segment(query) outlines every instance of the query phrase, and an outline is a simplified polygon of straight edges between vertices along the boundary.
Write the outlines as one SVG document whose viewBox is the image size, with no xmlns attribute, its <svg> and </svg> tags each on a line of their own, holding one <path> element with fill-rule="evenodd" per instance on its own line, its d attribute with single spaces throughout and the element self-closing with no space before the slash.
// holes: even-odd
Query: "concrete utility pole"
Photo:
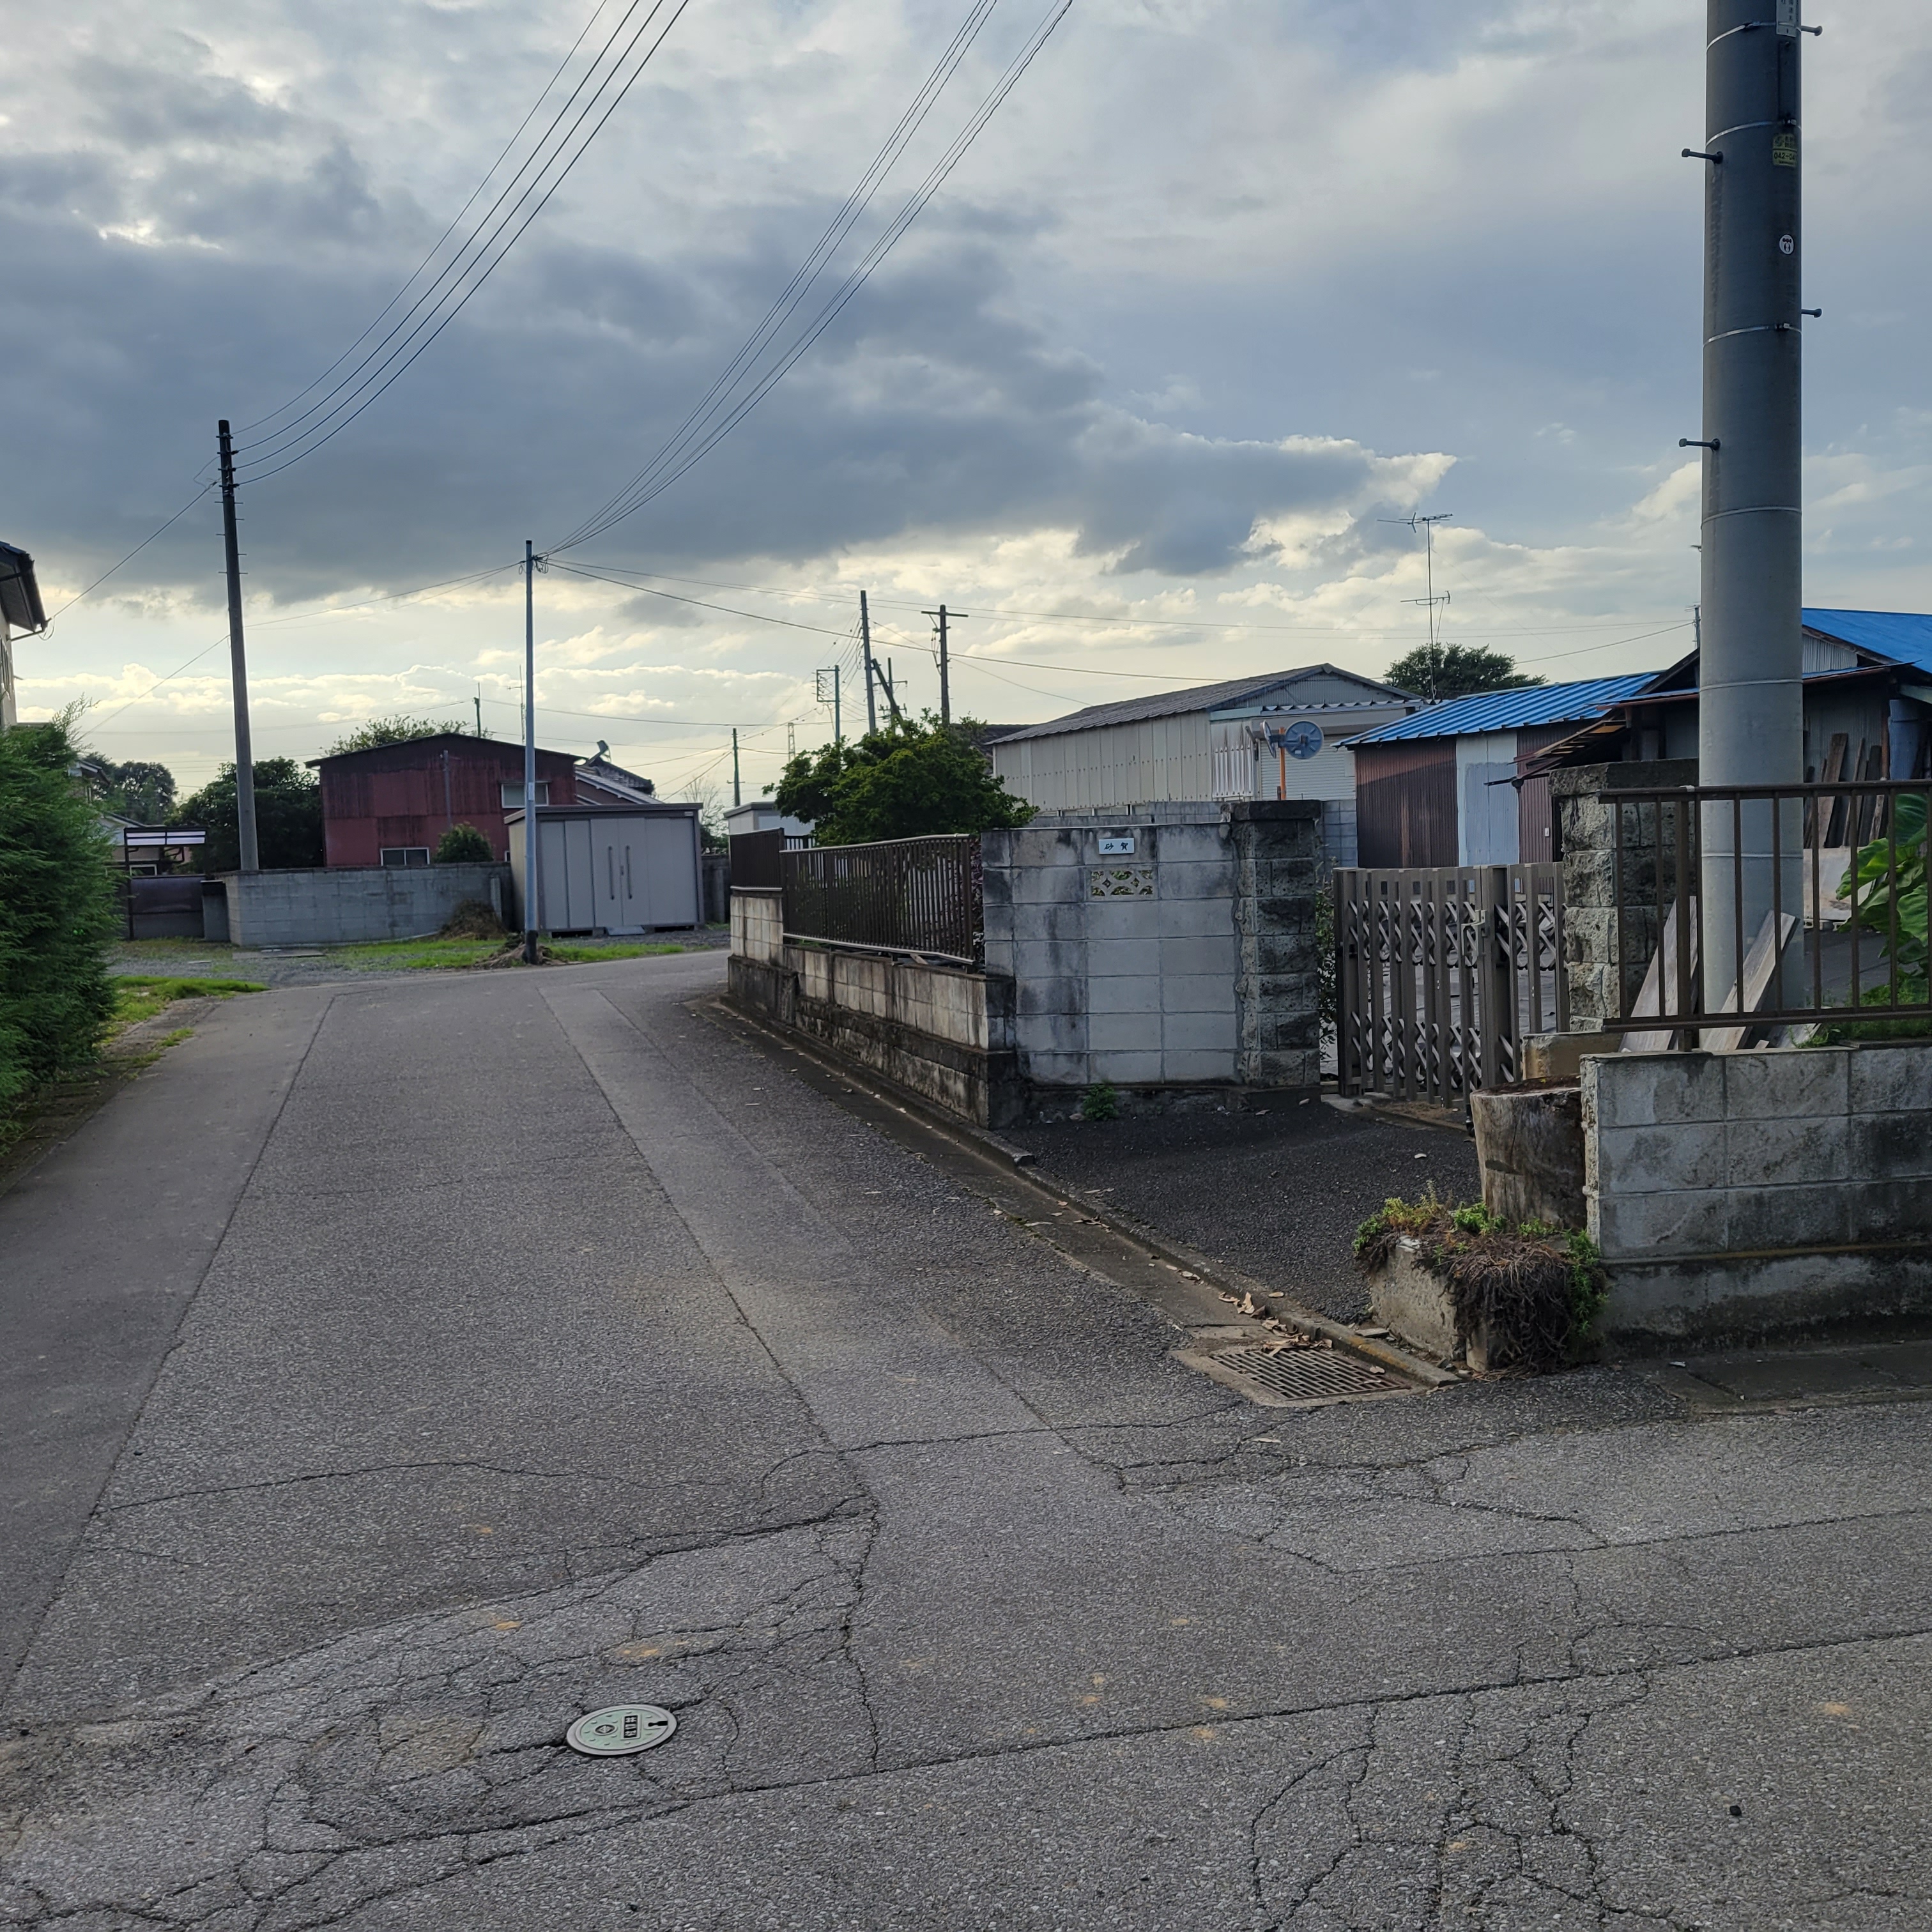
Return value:
<svg viewBox="0 0 1932 1932">
<path fill-rule="evenodd" d="M 538 962 L 538 926 L 539 898 L 538 820 L 534 712 L 534 554 L 532 541 L 526 539 L 526 637 L 524 804 L 525 865 L 524 962 L 532 965 Z"/>
<path fill-rule="evenodd" d="M 222 503 L 236 742 L 236 765 L 240 872 L 251 874 L 260 870 L 244 637 L 232 448 L 230 422 L 222 418 L 217 424 Z"/>
<path fill-rule="evenodd" d="M 950 725 L 949 658 L 949 621 L 964 621 L 967 614 L 949 612 L 944 603 L 935 610 L 927 610 L 922 613 L 935 620 L 938 643 L 938 662 L 939 678 L 941 725 Z"/>
<path fill-rule="evenodd" d="M 860 614 L 868 734 L 876 732 L 877 723 L 874 688 L 874 668 L 871 649 L 868 594 L 862 588 L 860 592 Z"/>
<path fill-rule="evenodd" d="M 1709 786 L 1797 784 L 1803 780 L 1800 474 L 1802 413 L 1800 46 L 1798 0 L 1708 0 L 1706 148 L 1683 152 L 1705 164 L 1706 183 L 1702 437 L 1682 442 L 1705 449 L 1700 614 L 1700 782 Z M 1730 805 L 1706 807 L 1701 829 L 1704 980 L 1707 1006 L 1724 1002 L 1737 985 L 1739 965 L 1772 905 L 1772 811 L 1768 802 L 1744 805 L 1742 852 L 1736 852 Z M 1781 898 L 1786 909 L 1802 910 L 1801 830 L 1795 805 L 1780 834 L 1784 861 Z M 1731 931 L 1741 874 L 1743 929 Z"/>
<path fill-rule="evenodd" d="M 819 670 L 815 674 L 815 702 L 830 709 L 832 714 L 835 744 L 842 742 L 840 674 L 839 667 L 836 666 Z"/>
<path fill-rule="evenodd" d="M 734 808 L 742 804 L 738 729 L 733 727 L 731 734 L 733 800 Z"/>
</svg>

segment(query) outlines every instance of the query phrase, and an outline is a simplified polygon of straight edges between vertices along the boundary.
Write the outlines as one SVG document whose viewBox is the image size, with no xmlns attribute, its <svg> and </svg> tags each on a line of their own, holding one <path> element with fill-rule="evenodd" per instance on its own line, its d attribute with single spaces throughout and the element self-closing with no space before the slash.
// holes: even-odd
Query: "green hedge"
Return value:
<svg viewBox="0 0 1932 1932">
<path fill-rule="evenodd" d="M 107 844 L 92 806 L 72 771 L 78 755 L 67 718 L 0 733 L 0 1106 L 94 1055 L 113 1012 L 114 1000 L 104 949 L 116 919 Z"/>
</svg>

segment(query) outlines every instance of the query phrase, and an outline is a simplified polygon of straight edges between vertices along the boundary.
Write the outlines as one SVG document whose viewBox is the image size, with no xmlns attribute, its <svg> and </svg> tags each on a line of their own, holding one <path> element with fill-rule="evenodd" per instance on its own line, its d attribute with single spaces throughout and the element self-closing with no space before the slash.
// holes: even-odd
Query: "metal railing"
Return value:
<svg viewBox="0 0 1932 1932">
<path fill-rule="evenodd" d="M 1868 779 L 1780 786 L 1696 787 L 1615 793 L 1603 800 L 1611 814 L 1616 940 L 1612 992 L 1616 1010 L 1603 1024 L 1635 1044 L 1738 1047 L 1754 1029 L 1849 1018 L 1880 1019 L 1932 1016 L 1927 982 L 1926 824 L 1932 782 Z"/>
<path fill-rule="evenodd" d="M 980 841 L 976 835 L 928 837 L 786 852 L 782 860 L 784 936 L 877 952 L 915 955 L 968 964 L 980 964 L 984 956 Z"/>
<path fill-rule="evenodd" d="M 1562 968 L 1563 905 L 1560 868 L 1552 863 L 1390 869 L 1338 868 L 1335 874 L 1338 1087 L 1345 1095 L 1373 1091 L 1454 1107 L 1472 1089 L 1513 1084 L 1522 1078 L 1521 1043 L 1526 1034 L 1568 1028 L 1568 990 Z"/>
</svg>

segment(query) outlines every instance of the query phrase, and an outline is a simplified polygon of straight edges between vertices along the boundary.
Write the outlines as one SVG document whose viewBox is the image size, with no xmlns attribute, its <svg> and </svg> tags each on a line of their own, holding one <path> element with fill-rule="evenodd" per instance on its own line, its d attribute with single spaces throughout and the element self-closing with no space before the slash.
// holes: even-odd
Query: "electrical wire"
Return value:
<svg viewBox="0 0 1932 1932">
<path fill-rule="evenodd" d="M 668 445 L 605 508 L 554 549 L 577 547 L 606 532 L 668 490 L 736 427 L 799 361 L 865 284 L 972 146 L 978 135 L 1032 64 L 1072 4 L 1072 0 L 1060 0 L 906 202 L 800 337 L 772 366 L 694 442 L 680 448 Z"/>
<path fill-rule="evenodd" d="M 551 559 L 551 567 L 577 576 L 607 583 L 620 588 L 768 624 L 810 632 L 816 634 L 845 639 L 850 632 L 840 632 L 761 614 L 742 610 L 640 585 L 634 585 L 579 567 Z"/>
<path fill-rule="evenodd" d="M 125 555 L 73 596 L 47 617 L 45 629 L 50 630 L 54 620 L 88 596 L 206 499 L 208 493 L 205 488 L 198 488 L 195 494 L 173 514 Z"/>
<path fill-rule="evenodd" d="M 928 116 L 983 28 L 998 0 L 977 0 L 855 186 L 760 321 L 649 465 L 553 549 L 568 548 L 588 539 L 597 521 L 621 504 L 626 495 L 680 448 L 697 424 L 712 412 L 720 398 L 758 358 L 777 332 L 808 294 Z"/>
<path fill-rule="evenodd" d="M 650 12 L 580 114 L 496 226 L 476 248 L 475 256 L 398 344 L 390 346 L 420 299 L 338 388 L 296 420 L 298 423 L 322 410 L 307 430 L 291 424 L 254 446 L 277 445 L 254 460 L 243 481 L 256 484 L 281 472 L 318 451 L 358 418 L 429 347 L 488 280 L 568 176 L 674 28 L 692 0 L 652 0 Z M 572 152 L 568 150 L 653 21 L 667 4 L 672 8 L 668 20 Z M 526 214 L 520 212 L 562 154 L 568 157 Z M 358 383 L 355 379 L 374 357 L 376 367 Z M 498 248 L 498 238 L 514 220 L 517 225 Z M 504 198 L 501 194 L 484 221 L 490 220 Z M 481 262 L 481 270 L 465 284 L 463 278 Z M 458 253 L 458 260 L 476 242 L 474 236 Z M 634 0 L 626 22 L 643 0 Z M 502 192 L 508 195 L 519 176 Z"/>
<path fill-rule="evenodd" d="M 308 386 L 280 407 L 240 426 L 236 433 L 242 435 L 283 415 L 321 385 L 367 338 L 432 262 L 506 159 L 578 52 L 592 27 L 611 2 L 599 0 L 573 44 L 502 148 L 447 226 L 396 292 L 346 349 Z"/>
</svg>

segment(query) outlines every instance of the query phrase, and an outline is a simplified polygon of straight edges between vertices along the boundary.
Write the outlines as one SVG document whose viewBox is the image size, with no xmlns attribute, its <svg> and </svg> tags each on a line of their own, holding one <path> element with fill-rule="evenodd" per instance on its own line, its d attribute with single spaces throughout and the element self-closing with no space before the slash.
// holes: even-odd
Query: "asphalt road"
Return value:
<svg viewBox="0 0 1932 1932">
<path fill-rule="evenodd" d="M 431 1932 L 556 1927 L 758 1932 L 872 1928 L 1922 1928 L 1932 1922 L 1930 1409 L 1910 1400 L 1711 1404 L 1662 1377 L 1612 1370 L 1310 1409 L 1258 1409 L 1172 1360 L 1179 1332 L 1147 1299 L 1064 1258 L 973 1190 L 684 1004 L 722 976 L 715 957 L 292 988 L 224 1006 L 0 1202 L 1 1624 L 13 1671 L 0 1744 L 0 1925 Z M 559 1742 L 580 1711 L 621 1701 L 671 1707 L 676 1736 L 641 1757 L 586 1760 Z"/>
</svg>

